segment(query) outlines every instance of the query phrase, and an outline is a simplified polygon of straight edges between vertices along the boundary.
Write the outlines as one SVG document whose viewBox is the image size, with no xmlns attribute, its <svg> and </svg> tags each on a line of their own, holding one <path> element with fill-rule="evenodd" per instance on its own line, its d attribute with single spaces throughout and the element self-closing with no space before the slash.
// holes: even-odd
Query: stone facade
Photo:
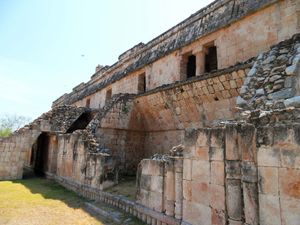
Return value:
<svg viewBox="0 0 300 225">
<path fill-rule="evenodd" d="M 97 66 L 95 73 L 87 83 L 82 83 L 55 101 L 51 110 L 8 138 L 0 140 L 0 180 L 20 179 L 26 171 L 33 171 L 54 179 L 62 185 L 88 198 L 100 200 L 123 209 L 149 224 L 217 225 L 221 224 L 240 225 L 276 224 L 287 225 L 298 225 L 300 205 L 299 199 L 300 165 L 299 135 L 300 113 L 299 63 L 300 55 L 300 2 L 295 0 L 269 0 L 253 1 L 219 0 L 197 12 L 181 23 L 146 44 L 141 43 L 120 55 L 118 62 L 111 66 Z M 119 176 L 137 175 L 137 194 L 135 202 L 104 193 L 105 188 L 118 184 Z"/>
<path fill-rule="evenodd" d="M 138 202 L 152 209 L 183 220 L 188 224 L 212 224 L 216 225 L 227 224 L 299 224 L 300 218 L 298 212 L 300 208 L 299 195 L 299 162 L 300 156 L 298 135 L 299 125 L 292 121 L 284 120 L 284 123 L 278 122 L 270 126 L 260 126 L 256 128 L 251 124 L 243 123 L 244 124 L 235 123 L 216 128 L 206 128 L 188 131 L 185 135 L 185 148 L 182 157 L 166 157 L 159 159 L 144 159 L 140 165 Z M 182 196 L 178 196 L 180 192 Z"/>
</svg>

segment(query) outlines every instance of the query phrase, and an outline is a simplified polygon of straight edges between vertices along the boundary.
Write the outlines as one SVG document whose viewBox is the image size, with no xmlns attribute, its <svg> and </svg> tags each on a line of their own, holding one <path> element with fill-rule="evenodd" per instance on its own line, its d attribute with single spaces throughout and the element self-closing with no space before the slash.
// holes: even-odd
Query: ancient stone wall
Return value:
<svg viewBox="0 0 300 225">
<path fill-rule="evenodd" d="M 37 131 L 30 131 L 27 129 L 25 129 L 14 134 L 14 135 L 7 138 L 0 139 L 0 180 L 21 179 L 23 175 L 24 162 L 30 162 L 30 156 L 31 148 L 33 144 L 41 132 Z"/>
<path fill-rule="evenodd" d="M 285 119 L 285 124 L 279 123 L 268 126 L 262 125 L 256 128 L 251 124 L 229 124 L 224 127 L 206 129 L 191 130 L 187 131 L 185 137 L 185 148 L 182 158 L 165 156 L 151 160 L 144 160 L 140 163 L 138 202 L 152 209 L 183 220 L 185 224 L 252 224 L 297 224 L 299 220 L 300 193 L 299 184 L 300 180 L 299 171 L 300 148 L 299 143 L 299 124 L 292 121 L 288 123 Z"/>
<path fill-rule="evenodd" d="M 247 75 L 245 82 L 240 91 L 240 96 L 237 100 L 237 105 L 246 110 L 260 109 L 265 110 L 283 108 L 291 106 L 297 106 L 297 98 L 293 97 L 300 94 L 299 81 L 300 37 L 298 34 L 293 36 L 293 38 L 282 42 L 277 45 L 272 47 L 270 51 L 260 54 L 257 58 L 255 63 Z"/>
<path fill-rule="evenodd" d="M 94 188 L 98 188 L 101 190 L 106 187 L 113 185 L 117 181 L 115 180 L 118 172 L 115 162 L 110 155 L 99 152 L 95 153 L 90 152 L 86 143 L 83 136 L 78 132 L 71 134 L 62 134 L 58 136 L 58 144 L 57 167 L 57 171 L 55 175 L 69 180 L 80 184 L 87 185 Z M 109 173 L 112 175 L 109 179 L 107 176 Z"/>
<path fill-rule="evenodd" d="M 235 100 L 244 81 L 245 74 L 250 70 L 251 64 L 244 64 L 212 74 L 206 77 L 198 77 L 193 80 L 160 88 L 141 96 L 137 96 L 135 100 L 135 109 L 134 114 L 141 118 L 143 130 L 145 133 L 144 157 L 149 157 L 156 153 L 165 153 L 174 146 L 180 144 L 184 139 L 184 130 L 188 128 L 198 128 L 212 125 L 215 122 L 222 119 L 233 119 L 235 115 Z"/>
<path fill-rule="evenodd" d="M 191 17 L 145 45 L 142 44 L 137 46 L 132 50 L 120 57 L 120 61 L 110 67 L 104 67 L 94 75 L 89 82 L 74 89 L 72 93 L 63 96 L 53 103 L 53 107 L 60 104 L 75 104 L 79 106 L 85 106 L 87 97 L 91 99 L 91 106 L 96 108 L 104 106 L 106 90 L 111 89 L 113 94 L 122 93 L 138 93 L 137 85 L 138 77 L 141 73 L 145 73 L 146 79 L 146 90 L 150 90 L 165 84 L 173 83 L 187 78 L 181 75 L 181 65 L 182 57 L 187 54 L 194 54 L 197 58 L 197 75 L 203 74 L 203 70 L 204 56 L 206 47 L 213 43 L 217 46 L 218 68 L 224 68 L 246 60 L 268 49 L 271 45 L 275 44 L 284 39 L 289 38 L 294 34 L 299 32 L 299 2 L 292 0 L 283 1 L 269 0 L 255 2 L 248 0 L 242 2 L 233 0 L 215 1 L 213 4 L 191 16 Z M 267 32 L 262 32 L 262 30 L 267 30 Z"/>
<path fill-rule="evenodd" d="M 272 218 L 272 224 L 297 224 L 300 220 L 299 212 L 300 210 L 300 189 L 299 185 L 300 181 L 300 159 L 299 124 L 291 124 L 289 125 L 275 125 L 274 129 L 265 128 L 263 134 L 259 137 L 261 142 L 257 150 L 258 180 L 258 187 L 259 193 L 258 197 L 259 201 L 259 212 L 260 224 L 269 224 L 270 218 Z"/>
<path fill-rule="evenodd" d="M 45 113 L 30 124 L 12 134 L 11 136 L 0 140 L 0 179 L 19 179 L 23 177 L 24 168 L 32 168 L 35 166 L 36 158 L 36 147 L 38 139 L 42 133 L 49 135 L 49 141 L 46 147 L 47 153 L 41 157 L 47 158 L 45 164 L 41 165 L 44 172 L 51 172 L 56 170 L 56 148 L 55 143 L 56 139 L 55 132 L 66 132 L 68 129 L 80 115 L 86 111 L 90 111 L 89 109 L 72 107 L 73 106 L 60 106 L 46 113 Z"/>
</svg>

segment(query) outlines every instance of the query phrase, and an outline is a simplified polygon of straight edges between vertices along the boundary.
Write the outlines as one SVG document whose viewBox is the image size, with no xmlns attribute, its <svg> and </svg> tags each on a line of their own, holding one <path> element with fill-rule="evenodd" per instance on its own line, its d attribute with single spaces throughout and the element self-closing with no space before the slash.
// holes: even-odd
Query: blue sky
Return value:
<svg viewBox="0 0 300 225">
<path fill-rule="evenodd" d="M 53 101 L 64 93 L 68 92 L 79 83 L 88 81 L 94 71 L 97 64 L 110 65 L 117 61 L 118 56 L 125 51 L 140 42 L 147 42 L 183 20 L 212 1 L 189 0 L 185 1 L 179 0 L 0 0 L 0 88 L 1 92 L 0 99 L 0 114 L 16 114 L 29 117 L 33 119 L 50 109 Z"/>
</svg>

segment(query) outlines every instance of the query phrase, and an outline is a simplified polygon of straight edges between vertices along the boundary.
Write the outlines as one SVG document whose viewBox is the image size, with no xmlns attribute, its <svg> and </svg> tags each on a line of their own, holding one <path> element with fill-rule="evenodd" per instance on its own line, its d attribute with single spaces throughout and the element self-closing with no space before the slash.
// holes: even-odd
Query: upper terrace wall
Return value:
<svg viewBox="0 0 300 225">
<path fill-rule="evenodd" d="M 112 94 L 121 93 L 137 93 L 137 75 L 144 72 L 146 73 L 146 91 L 162 85 L 185 79 L 180 72 L 180 63 L 184 54 L 191 52 L 200 58 L 203 51 L 205 50 L 205 45 L 213 41 L 217 47 L 218 63 L 218 68 L 225 68 L 238 62 L 243 61 L 252 57 L 263 51 L 267 50 L 269 46 L 289 37 L 293 34 L 299 32 L 299 11 L 300 3 L 294 0 L 278 1 L 273 0 L 255 1 L 246 0 L 244 1 L 223 0 L 214 2 L 213 4 L 191 16 L 191 17 L 145 45 L 141 44 L 130 50 L 122 55 L 117 63 L 110 67 L 106 67 L 96 73 L 88 83 L 74 89 L 72 93 L 63 96 L 52 104 L 71 104 L 76 102 L 76 105 L 86 106 L 86 97 L 93 99 L 91 106 L 96 108 L 104 106 L 106 89 L 112 88 Z M 202 61 L 199 59 L 198 64 Z"/>
<path fill-rule="evenodd" d="M 156 92 L 150 93 L 143 96 L 137 97 L 135 101 L 137 110 L 141 115 L 143 119 L 143 126 L 146 132 L 145 141 L 145 155 L 148 157 L 156 153 L 165 153 L 173 147 L 183 142 L 183 138 L 184 130 L 191 128 L 199 128 L 212 125 L 215 121 L 223 119 L 233 119 L 235 115 L 236 98 L 238 95 L 240 88 L 244 81 L 245 76 L 251 65 L 247 64 L 242 66 L 236 67 L 229 70 L 221 71 L 205 79 L 200 77 L 193 82 L 188 82 L 160 89 Z"/>
</svg>

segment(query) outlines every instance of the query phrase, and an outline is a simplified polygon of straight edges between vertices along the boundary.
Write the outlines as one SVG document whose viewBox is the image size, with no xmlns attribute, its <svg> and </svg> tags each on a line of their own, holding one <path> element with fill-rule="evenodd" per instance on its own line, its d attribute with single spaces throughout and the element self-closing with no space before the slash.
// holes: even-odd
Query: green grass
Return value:
<svg viewBox="0 0 300 225">
<path fill-rule="evenodd" d="M 4 181 L 0 182 L 0 225 L 7 225 L 103 225 L 112 224 L 108 220 L 101 218 L 95 216 L 86 211 L 84 207 L 84 199 L 77 196 L 76 194 L 65 189 L 53 182 L 48 180 L 37 178 L 31 179 L 13 181 Z"/>
</svg>

